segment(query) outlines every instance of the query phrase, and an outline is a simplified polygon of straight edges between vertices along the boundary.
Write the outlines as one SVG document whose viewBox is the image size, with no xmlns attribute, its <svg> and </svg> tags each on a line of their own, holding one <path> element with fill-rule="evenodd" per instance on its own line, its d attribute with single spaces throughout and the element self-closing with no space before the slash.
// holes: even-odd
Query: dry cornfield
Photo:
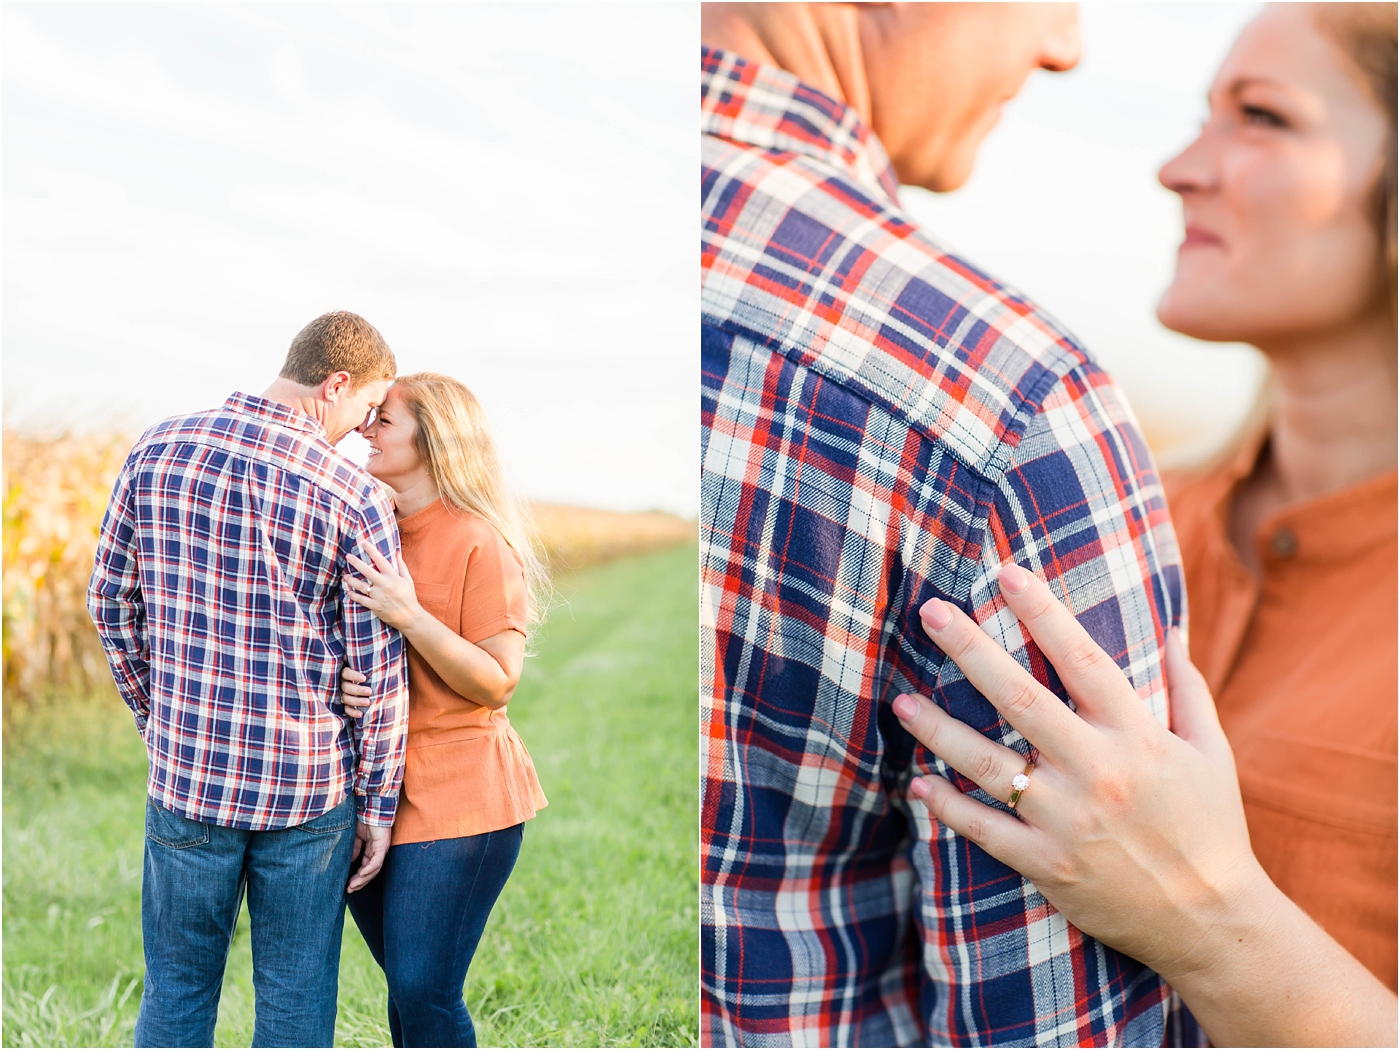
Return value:
<svg viewBox="0 0 1400 1050">
<path fill-rule="evenodd" d="M 97 535 L 114 479 L 133 441 L 128 435 L 37 437 L 5 432 L 3 450 L 3 680 L 6 700 L 13 702 L 54 695 L 84 695 L 111 688 L 107 665 L 86 609 L 85 594 L 95 552 Z M 613 558 L 694 540 L 696 525 L 665 513 L 622 513 L 541 503 L 533 508 L 544 552 L 555 569 L 566 571 Z"/>
<path fill-rule="evenodd" d="M 25 700 L 53 693 L 80 695 L 111 687 L 107 664 L 85 606 L 85 594 L 94 559 L 97 533 L 115 477 L 132 442 L 126 437 L 109 435 L 41 439 L 6 432 L 3 439 L 3 682 L 6 701 Z"/>
<path fill-rule="evenodd" d="M 540 541 L 553 569 L 557 572 L 580 568 L 586 565 L 692 541 L 697 537 L 697 524 L 663 512 L 625 513 L 554 504 L 534 503 L 532 510 Z"/>
</svg>

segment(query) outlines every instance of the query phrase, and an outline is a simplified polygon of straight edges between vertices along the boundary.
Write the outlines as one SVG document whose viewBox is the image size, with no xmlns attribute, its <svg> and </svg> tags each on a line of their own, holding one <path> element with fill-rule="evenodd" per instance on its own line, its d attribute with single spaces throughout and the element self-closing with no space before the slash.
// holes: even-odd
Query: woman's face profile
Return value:
<svg viewBox="0 0 1400 1050">
<path fill-rule="evenodd" d="M 1161 183 L 1181 196 L 1186 227 L 1174 279 L 1158 304 L 1158 318 L 1169 328 L 1203 339 L 1270 344 L 1347 324 L 1376 309 L 1388 310 L 1380 239 L 1373 216 L 1375 187 L 1381 172 L 1387 118 L 1348 59 L 1315 24 L 1311 4 L 1279 4 L 1271 7 L 1244 30 L 1216 76 L 1209 93 L 1209 117 L 1197 139 L 1159 171 Z"/>
<path fill-rule="evenodd" d="M 413 414 L 395 387 L 391 387 L 371 424 L 364 429 L 363 435 L 370 446 L 370 452 L 366 467 L 371 475 L 383 481 L 405 477 L 418 469 L 422 461 L 414 443 L 417 427 Z"/>
</svg>

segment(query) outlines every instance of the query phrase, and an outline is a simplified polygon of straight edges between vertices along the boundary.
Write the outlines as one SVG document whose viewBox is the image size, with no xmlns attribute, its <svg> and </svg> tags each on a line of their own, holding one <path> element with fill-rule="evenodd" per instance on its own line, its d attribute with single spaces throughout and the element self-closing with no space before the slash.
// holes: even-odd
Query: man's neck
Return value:
<svg viewBox="0 0 1400 1050">
<path fill-rule="evenodd" d="M 316 396 L 315 392 L 293 381 L 279 377 L 260 395 L 265 399 L 285 405 L 312 417 L 325 428 L 328 404 Z"/>
<path fill-rule="evenodd" d="M 801 82 L 851 106 L 868 126 L 871 121 L 872 109 L 859 30 L 859 5 L 836 3 L 797 3 L 757 6 L 706 2 L 701 9 L 701 32 L 703 44 L 730 51 L 752 62 L 778 67 L 796 76 Z"/>
</svg>

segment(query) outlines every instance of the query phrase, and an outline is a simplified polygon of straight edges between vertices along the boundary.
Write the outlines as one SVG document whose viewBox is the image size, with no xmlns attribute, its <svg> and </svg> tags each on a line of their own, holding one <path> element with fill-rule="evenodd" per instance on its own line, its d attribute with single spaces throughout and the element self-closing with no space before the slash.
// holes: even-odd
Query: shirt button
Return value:
<svg viewBox="0 0 1400 1050">
<path fill-rule="evenodd" d="M 1288 558 L 1296 554 L 1298 547 L 1297 539 L 1292 530 L 1285 527 L 1274 532 L 1269 541 L 1270 547 L 1274 554 L 1281 558 Z"/>
</svg>

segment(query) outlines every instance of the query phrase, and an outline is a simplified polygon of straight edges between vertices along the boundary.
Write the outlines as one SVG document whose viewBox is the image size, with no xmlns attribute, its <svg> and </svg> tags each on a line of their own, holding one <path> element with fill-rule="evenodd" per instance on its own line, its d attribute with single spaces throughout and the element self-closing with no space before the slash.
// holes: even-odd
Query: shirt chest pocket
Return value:
<svg viewBox="0 0 1400 1050">
<path fill-rule="evenodd" d="M 451 608 L 452 588 L 450 584 L 415 582 L 415 591 L 419 604 L 437 619 L 455 630 L 454 619 Z"/>
<path fill-rule="evenodd" d="M 1334 827 L 1392 837 L 1396 834 L 1397 804 L 1397 762 L 1395 756 L 1364 748 L 1343 746 L 1267 732 L 1261 733 L 1236 750 L 1242 793 L 1247 802 Z"/>
</svg>

